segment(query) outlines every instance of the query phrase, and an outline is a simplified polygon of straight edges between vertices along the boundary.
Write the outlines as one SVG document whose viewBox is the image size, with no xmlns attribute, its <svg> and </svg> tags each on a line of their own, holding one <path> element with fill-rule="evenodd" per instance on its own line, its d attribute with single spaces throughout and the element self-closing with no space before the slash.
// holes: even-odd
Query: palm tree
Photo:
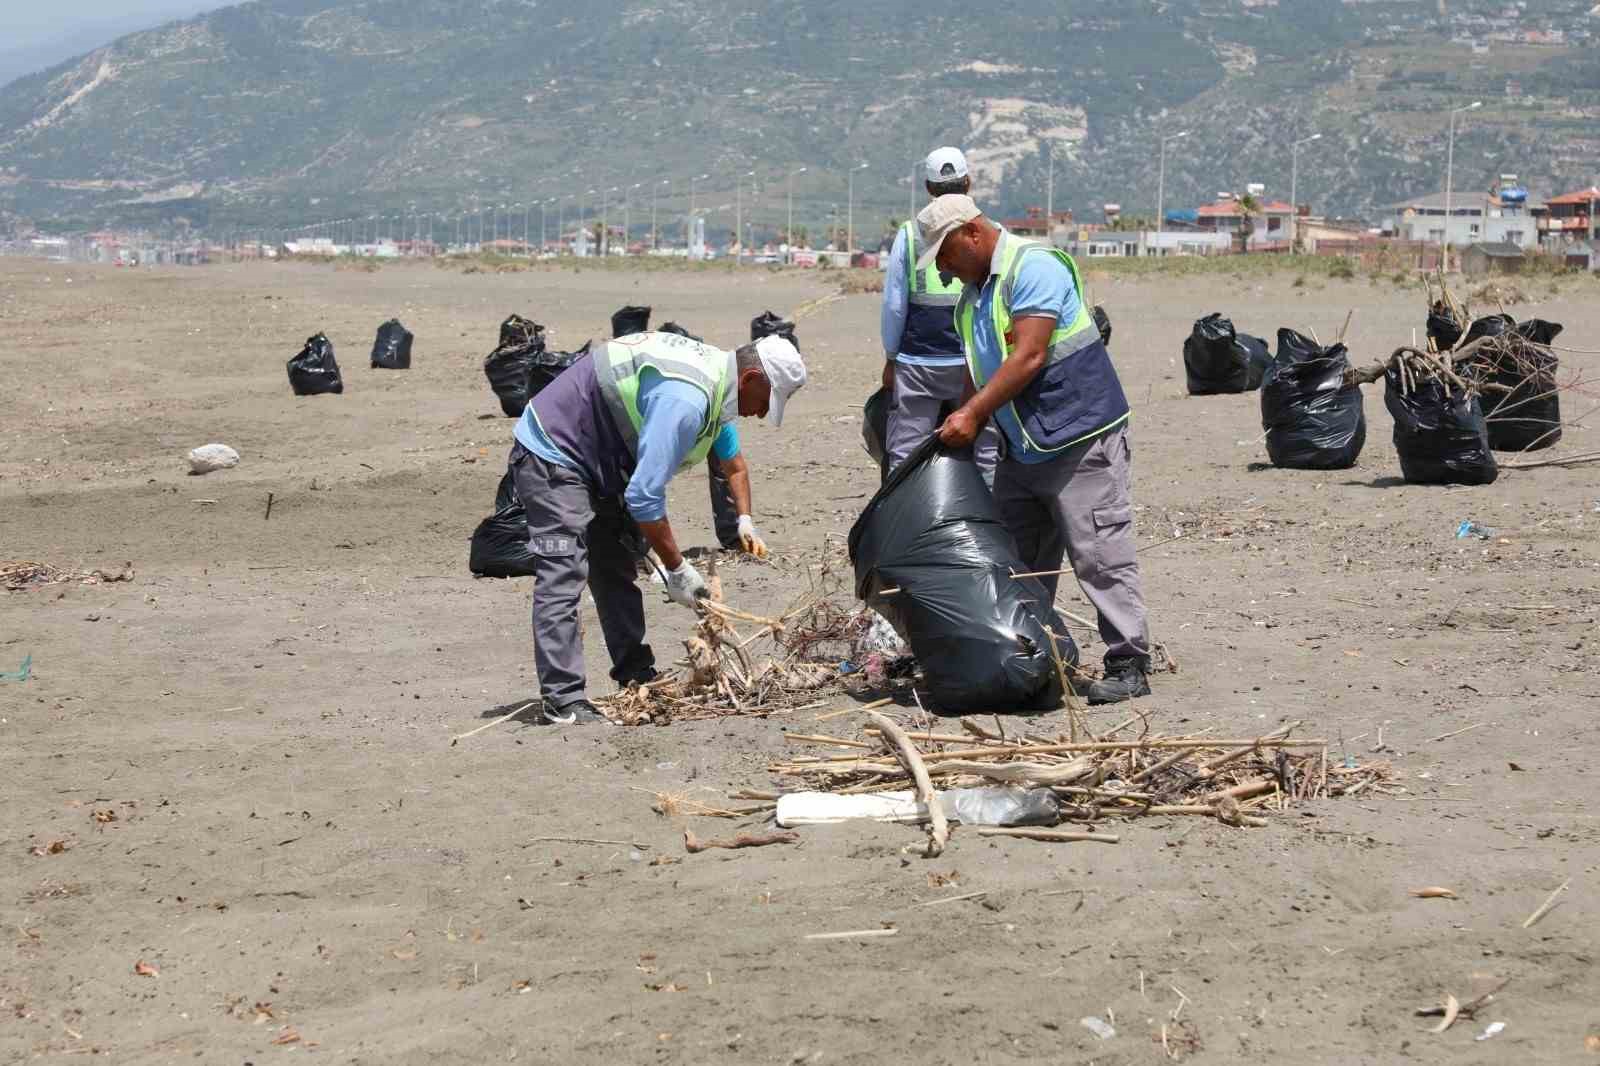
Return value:
<svg viewBox="0 0 1600 1066">
<path fill-rule="evenodd" d="M 1236 198 L 1235 205 L 1239 219 L 1239 226 L 1236 232 L 1239 254 L 1247 252 L 1250 239 L 1254 232 L 1254 218 L 1261 213 L 1261 206 L 1253 194 L 1247 192 Z"/>
</svg>

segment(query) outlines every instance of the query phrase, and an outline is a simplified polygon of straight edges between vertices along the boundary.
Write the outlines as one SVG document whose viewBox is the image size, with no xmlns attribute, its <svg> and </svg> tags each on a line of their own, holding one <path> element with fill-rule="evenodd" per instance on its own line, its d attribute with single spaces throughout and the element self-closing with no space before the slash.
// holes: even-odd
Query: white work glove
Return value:
<svg viewBox="0 0 1600 1066">
<path fill-rule="evenodd" d="M 738 533 L 743 551 L 759 559 L 766 559 L 769 550 L 756 530 L 750 515 L 739 515 L 737 525 Z"/>
<path fill-rule="evenodd" d="M 708 597 L 710 592 L 700 573 L 685 558 L 678 568 L 666 572 L 666 591 L 671 601 L 692 609 L 695 608 L 697 599 Z"/>
</svg>

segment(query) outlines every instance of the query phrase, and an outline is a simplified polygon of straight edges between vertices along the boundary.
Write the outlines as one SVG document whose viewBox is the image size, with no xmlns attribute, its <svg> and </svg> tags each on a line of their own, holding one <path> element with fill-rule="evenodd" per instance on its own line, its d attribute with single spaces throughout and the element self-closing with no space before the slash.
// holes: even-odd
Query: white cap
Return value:
<svg viewBox="0 0 1600 1066">
<path fill-rule="evenodd" d="M 806 383 L 807 371 L 798 349 L 790 341 L 780 336 L 770 335 L 755 341 L 755 348 L 771 390 L 769 418 L 774 427 L 781 426 L 785 405 L 788 398 Z"/>
<path fill-rule="evenodd" d="M 945 146 L 934 149 L 926 158 L 925 165 L 926 181 L 937 184 L 967 177 L 969 173 L 967 161 L 961 150 L 951 146 Z"/>
<path fill-rule="evenodd" d="M 922 246 L 915 268 L 921 270 L 934 263 L 943 242 L 947 236 L 968 222 L 981 217 L 982 213 L 971 198 L 963 194 L 945 194 L 934 199 L 916 215 Z"/>
</svg>

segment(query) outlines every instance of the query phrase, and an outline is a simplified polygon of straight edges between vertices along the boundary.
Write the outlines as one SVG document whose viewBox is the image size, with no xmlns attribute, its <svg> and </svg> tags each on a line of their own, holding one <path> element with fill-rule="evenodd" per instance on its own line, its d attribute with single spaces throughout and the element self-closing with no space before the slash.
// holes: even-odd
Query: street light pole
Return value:
<svg viewBox="0 0 1600 1066">
<path fill-rule="evenodd" d="M 1047 178 L 1046 234 L 1048 240 L 1053 224 L 1053 142 L 1049 142 L 1047 146 L 1048 159 Z"/>
<path fill-rule="evenodd" d="M 696 176 L 692 176 L 689 180 L 690 189 L 689 212 L 689 223 L 685 231 L 685 240 L 686 250 L 692 239 L 691 231 L 696 214 L 696 201 L 695 194 L 697 181 L 708 179 L 709 173 Z"/>
<path fill-rule="evenodd" d="M 602 191 L 602 236 L 600 246 L 602 257 L 607 256 L 609 252 L 608 202 L 609 198 L 609 193 L 618 191 L 618 187 L 612 187 Z"/>
<path fill-rule="evenodd" d="M 626 256 L 631 233 L 631 191 L 642 188 L 642 183 L 636 183 L 626 188 L 624 192 L 624 217 L 623 254 Z"/>
<path fill-rule="evenodd" d="M 854 247 L 853 228 L 853 180 L 855 172 L 866 168 L 870 164 L 863 162 L 858 166 L 851 168 L 848 176 L 847 209 L 847 246 L 845 250 L 848 258 L 853 256 Z"/>
<path fill-rule="evenodd" d="M 788 192 L 788 203 L 785 242 L 789 249 L 788 261 L 792 263 L 795 244 L 793 230 L 793 176 L 807 172 L 808 168 L 804 166 L 788 173 L 787 178 Z"/>
<path fill-rule="evenodd" d="M 735 251 L 734 265 L 739 266 L 744 252 L 743 227 L 742 198 L 743 178 L 756 175 L 753 169 L 736 179 L 736 200 Z"/>
<path fill-rule="evenodd" d="M 663 179 L 661 182 L 652 186 L 652 205 L 651 218 L 652 250 L 658 250 L 659 246 L 657 222 L 657 212 L 660 186 L 667 186 L 670 194 L 670 179 Z"/>
<path fill-rule="evenodd" d="M 1319 140 L 1322 134 L 1318 133 L 1292 143 L 1291 195 L 1291 251 L 1298 251 L 1299 246 L 1298 235 L 1298 222 L 1299 214 L 1298 209 L 1297 186 L 1298 158 L 1299 150 L 1303 145 Z"/>
<path fill-rule="evenodd" d="M 1168 143 L 1187 137 L 1189 131 L 1183 131 L 1160 140 L 1160 165 L 1158 183 L 1157 253 L 1161 254 L 1161 236 L 1164 231 L 1164 181 L 1166 148 Z"/>
<path fill-rule="evenodd" d="M 1442 248 L 1442 270 L 1448 274 L 1450 266 L 1450 231 L 1453 214 L 1453 146 L 1457 113 L 1478 109 L 1482 106 L 1479 100 L 1472 103 L 1449 111 L 1449 133 L 1447 155 L 1447 169 L 1445 215 Z"/>
</svg>

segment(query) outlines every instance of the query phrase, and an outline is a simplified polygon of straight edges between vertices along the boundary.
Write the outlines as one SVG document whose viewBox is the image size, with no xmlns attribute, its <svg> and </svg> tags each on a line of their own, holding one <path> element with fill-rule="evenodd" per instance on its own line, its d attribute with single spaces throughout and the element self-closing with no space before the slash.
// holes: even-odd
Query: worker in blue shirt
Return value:
<svg viewBox="0 0 1600 1066">
<path fill-rule="evenodd" d="M 967 447 L 992 420 L 1003 433 L 1003 456 L 995 469 L 994 498 L 1030 572 L 1046 572 L 1042 580 L 1054 601 L 1058 572 L 1065 557 L 1098 614 L 1098 629 L 1107 646 L 1104 677 L 1087 686 L 1089 703 L 1111 703 L 1149 694 L 1150 642 L 1132 522 L 1127 400 L 1093 317 L 1082 298 L 1082 284 L 1074 260 L 1059 249 L 1015 237 L 985 217 L 968 196 L 946 194 L 925 207 L 917 219 L 924 249 L 918 265 L 933 262 L 966 285 L 955 311 L 974 391 L 943 423 L 939 435 L 947 446 Z"/>
<path fill-rule="evenodd" d="M 960 280 L 940 273 L 935 264 L 917 265 L 919 251 L 916 221 L 908 220 L 897 231 L 886 267 L 880 327 L 885 360 L 881 386 L 890 393 L 883 470 L 885 477 L 937 429 L 945 412 L 960 406 L 968 377 L 961 341 L 955 329 L 953 312 L 962 288 Z M 966 157 L 958 148 L 947 146 L 933 150 L 924 161 L 925 186 L 930 197 L 970 191 L 971 181 Z M 979 434 L 975 455 L 986 482 L 992 483 L 998 436 L 992 425 Z"/>
<path fill-rule="evenodd" d="M 604 720 L 587 699 L 578 608 L 585 585 L 592 593 L 612 664 L 611 677 L 620 684 L 649 681 L 655 677 L 653 651 L 644 643 L 645 623 L 632 539 L 633 523 L 663 564 L 669 599 L 690 608 L 707 592 L 703 578 L 679 550 L 666 511 L 666 485 L 674 474 L 717 455 L 738 511 L 737 527 L 743 550 L 762 557 L 767 550 L 752 521 L 749 470 L 731 423 L 735 416 L 769 417 L 780 425 L 787 399 L 804 384 L 807 372 L 796 348 L 782 337 L 768 337 L 730 353 L 676 334 L 646 332 L 598 344 L 531 399 L 515 429 L 509 465 L 519 500 L 526 512 L 535 580 L 532 620 L 544 720 L 555 725 Z"/>
</svg>

